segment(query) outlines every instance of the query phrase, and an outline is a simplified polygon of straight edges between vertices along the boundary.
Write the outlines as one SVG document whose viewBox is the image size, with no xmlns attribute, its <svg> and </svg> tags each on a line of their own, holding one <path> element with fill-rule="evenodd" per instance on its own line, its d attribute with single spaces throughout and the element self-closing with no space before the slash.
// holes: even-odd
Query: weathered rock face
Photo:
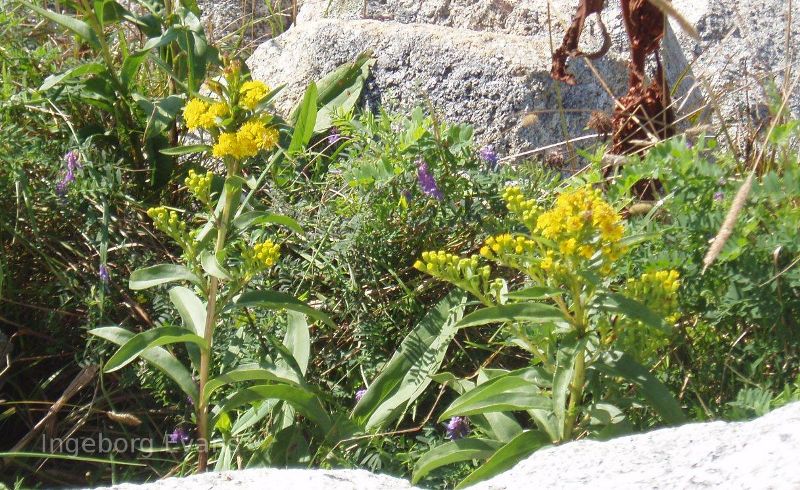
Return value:
<svg viewBox="0 0 800 490">
<path fill-rule="evenodd" d="M 230 35 L 234 35 L 244 26 L 242 33 L 245 43 L 254 42 L 259 42 L 279 34 L 289 25 L 293 13 L 291 0 L 265 0 L 254 1 L 232 0 L 198 0 L 198 5 L 202 12 L 202 19 L 209 37 L 217 41 Z"/>
<path fill-rule="evenodd" d="M 612 99 L 584 64 L 575 63 L 575 69 L 586 82 L 565 91 L 550 79 L 550 49 L 547 33 L 529 37 L 446 27 L 429 24 L 409 24 L 371 20 L 324 19 L 301 22 L 279 37 L 261 45 L 248 61 L 254 76 L 273 85 L 288 84 L 277 104 L 285 112 L 300 99 L 307 82 L 352 59 L 363 50 L 372 49 L 377 59 L 367 93 L 368 102 L 372 105 L 380 103 L 393 108 L 407 108 L 430 103 L 447 121 L 473 123 L 478 141 L 494 143 L 501 150 L 512 151 L 556 141 L 581 132 L 592 110 L 606 110 L 612 106 Z M 594 64 L 612 90 L 624 92 L 626 80 L 626 59 L 612 55 Z M 538 120 L 526 126 L 523 121 L 530 112 L 537 112 Z M 562 122 L 559 107 L 565 108 Z"/>
<path fill-rule="evenodd" d="M 581 441 L 541 450 L 505 473 L 469 488 L 477 490 L 513 490 L 531 488 L 581 489 L 585 488 L 624 489 L 795 489 L 800 488 L 800 472 L 797 468 L 797 460 L 800 453 L 800 403 L 794 403 L 753 421 L 741 423 L 718 422 L 688 425 L 620 438 L 605 442 Z M 210 489 L 237 490 L 245 488 L 268 488 L 272 490 L 403 490 L 412 488 L 407 481 L 360 470 L 297 470 L 255 469 L 244 471 L 198 475 L 183 479 L 172 478 L 145 485 L 122 484 L 112 488 L 119 490 L 167 490 L 178 487 L 188 490 Z"/>
<path fill-rule="evenodd" d="M 404 109 L 429 102 L 447 119 L 475 124 L 478 141 L 493 143 L 506 153 L 539 146 L 587 133 L 583 129 L 591 110 L 612 111 L 613 97 L 626 93 L 628 43 L 618 2 L 609 2 L 602 16 L 614 44 L 606 57 L 592 62 L 596 75 L 584 59 L 570 62 L 579 82 L 577 88 L 558 85 L 549 78 L 551 42 L 557 47 L 575 11 L 577 0 L 369 0 L 324 0 L 304 0 L 295 26 L 278 38 L 262 45 L 249 61 L 257 77 L 273 84 L 288 83 L 280 107 L 288 107 L 298 100 L 307 81 L 352 58 L 363 49 L 373 48 L 378 58 L 368 100 Z M 706 0 L 673 0 L 673 4 L 700 32 L 700 41 L 694 41 L 673 24 L 664 41 L 663 55 L 670 84 L 680 83 L 675 100 L 682 117 L 702 106 L 702 95 L 715 101 L 706 107 L 705 117 L 709 119 L 714 111 L 725 121 L 741 121 L 743 116 L 763 116 L 763 78 L 781 71 L 785 64 L 785 30 L 789 4 L 783 0 L 744 0 L 725 2 Z M 599 28 L 593 18 L 580 41 L 586 51 L 599 44 Z M 794 6 L 793 39 L 800 35 L 800 7 Z M 790 108 L 800 114 L 800 90 L 796 90 Z M 529 126 L 522 123 L 530 112 L 538 113 L 538 122 Z"/>
</svg>

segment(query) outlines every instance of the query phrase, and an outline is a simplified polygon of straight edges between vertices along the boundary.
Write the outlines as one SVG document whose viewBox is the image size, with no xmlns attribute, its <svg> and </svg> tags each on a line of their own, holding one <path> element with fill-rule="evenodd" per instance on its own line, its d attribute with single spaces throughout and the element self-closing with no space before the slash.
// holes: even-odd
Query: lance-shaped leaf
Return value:
<svg viewBox="0 0 800 490">
<path fill-rule="evenodd" d="M 330 128 L 333 114 L 338 110 L 344 112 L 350 111 L 358 101 L 371 68 L 375 63 L 372 51 L 368 50 L 362 53 L 352 62 L 341 66 L 325 76 L 316 83 L 319 90 L 318 103 L 319 107 L 314 132 L 319 133 Z"/>
<path fill-rule="evenodd" d="M 297 221 L 287 216 L 261 211 L 250 211 L 240 215 L 233 220 L 233 226 L 239 230 L 243 230 L 255 225 L 268 224 L 276 224 L 284 226 L 301 235 L 305 232 Z"/>
<path fill-rule="evenodd" d="M 205 272 L 212 276 L 224 281 L 231 281 L 232 279 L 230 274 L 218 260 L 214 254 L 206 250 L 201 253 L 200 258 L 201 264 Z"/>
<path fill-rule="evenodd" d="M 300 106 L 298 115 L 294 126 L 294 130 L 292 136 L 287 152 L 292 155 L 302 150 L 309 142 L 313 135 L 317 114 L 317 101 L 318 93 L 316 84 L 313 81 L 308 87 Z"/>
<path fill-rule="evenodd" d="M 190 332 L 186 329 L 181 327 L 160 327 L 148 330 L 135 335 L 124 344 L 120 348 L 107 362 L 104 367 L 104 372 L 108 373 L 113 372 L 125 366 L 134 360 L 144 351 L 149 348 L 177 343 L 188 342 L 198 345 L 202 349 L 207 349 L 207 344 L 204 338 Z"/>
<path fill-rule="evenodd" d="M 194 144 L 196 145 L 176 146 L 178 147 L 167 148 L 160 150 L 161 154 L 172 156 L 177 156 L 195 153 L 206 152 L 211 150 L 213 148 L 211 146 L 203 144 Z"/>
<path fill-rule="evenodd" d="M 283 342 L 284 345 L 289 351 L 295 360 L 298 367 L 302 375 L 305 375 L 307 371 L 310 357 L 310 348 L 311 342 L 309 330 L 305 315 L 295 312 L 287 311 L 287 327 Z M 281 361 L 277 364 L 281 368 Z"/>
<path fill-rule="evenodd" d="M 539 387 L 543 384 L 540 380 L 541 372 L 538 368 L 525 368 L 499 376 L 479 385 L 457 398 L 439 417 L 439 421 L 455 416 L 465 416 L 492 412 L 513 411 L 535 409 L 551 409 L 551 399 L 539 394 Z"/>
<path fill-rule="evenodd" d="M 435 469 L 450 464 L 463 461 L 470 461 L 475 459 L 482 460 L 487 459 L 503 446 L 503 442 L 487 439 L 465 438 L 446 443 L 431 450 L 420 458 L 415 465 L 411 482 L 412 486 Z"/>
<path fill-rule="evenodd" d="M 572 379 L 575 371 L 575 366 L 578 356 L 585 356 L 585 349 L 586 339 L 577 340 L 573 339 L 565 340 L 556 354 L 556 361 L 555 372 L 553 378 L 553 390 L 552 394 L 553 406 L 553 413 L 557 422 L 559 440 L 563 440 L 564 435 L 565 409 Z"/>
<path fill-rule="evenodd" d="M 172 264 L 161 264 L 136 270 L 131 275 L 129 281 L 129 287 L 134 290 L 141 290 L 166 283 L 178 281 L 189 281 L 201 287 L 203 286 L 202 280 L 188 269 L 183 266 Z"/>
<path fill-rule="evenodd" d="M 561 311 L 557 308 L 552 306 L 539 303 L 514 303 L 480 309 L 466 316 L 457 324 L 457 328 L 463 328 L 503 322 L 521 322 L 540 323 L 563 322 L 565 319 Z"/>
<path fill-rule="evenodd" d="M 45 91 L 67 80 L 89 74 L 97 74 L 106 71 L 106 67 L 101 63 L 86 63 L 70 69 L 60 74 L 48 76 L 38 90 Z"/>
<path fill-rule="evenodd" d="M 287 310 L 299 312 L 335 328 L 335 324 L 332 321 L 326 314 L 287 294 L 275 291 L 263 290 L 251 291 L 244 293 L 237 298 L 229 306 L 229 308 L 247 307 L 259 307 L 274 310 Z"/>
<path fill-rule="evenodd" d="M 216 409 L 211 426 L 215 424 L 219 416 L 241 406 L 271 399 L 283 400 L 288 403 L 297 411 L 317 424 L 325 433 L 331 429 L 332 421 L 328 412 L 322 404 L 316 394 L 304 387 L 286 384 L 272 384 L 268 385 L 261 385 L 245 388 L 237 391 L 227 398 L 223 404 Z"/>
<path fill-rule="evenodd" d="M 206 305 L 197 296 L 194 292 L 189 289 L 182 286 L 177 286 L 170 289 L 169 294 L 170 299 L 177 309 L 186 327 L 200 336 L 204 336 L 206 317 Z"/>
<path fill-rule="evenodd" d="M 525 431 L 497 451 L 480 467 L 474 471 L 457 485 L 456 489 L 462 489 L 495 476 L 510 469 L 522 460 L 537 450 L 546 445 L 550 444 L 549 436 L 539 431 Z"/>
<path fill-rule="evenodd" d="M 182 390 L 186 394 L 194 400 L 198 400 L 198 389 L 189 371 L 177 358 L 166 350 L 160 347 L 150 347 L 141 352 L 140 357 L 164 373 L 174 381 Z M 104 339 L 121 346 L 125 344 L 134 337 L 134 333 L 118 327 L 101 327 L 89 331 L 88 333 Z"/>
<path fill-rule="evenodd" d="M 645 368 L 628 355 L 622 352 L 617 351 L 603 354 L 598 362 L 593 364 L 592 368 L 610 376 L 621 377 L 636 385 L 640 389 L 643 396 L 651 406 L 668 424 L 679 424 L 685 422 L 686 418 L 680 405 L 666 386 Z"/>
<path fill-rule="evenodd" d="M 455 291 L 449 295 L 427 314 L 409 335 L 405 338 L 396 352 L 369 387 L 364 395 L 353 410 L 353 420 L 369 429 L 384 426 L 392 422 L 405 408 L 421 394 L 431 381 L 431 377 L 440 367 L 449 344 L 456 332 L 455 325 L 463 313 L 466 297 L 461 291 Z"/>
<path fill-rule="evenodd" d="M 224 386 L 235 383 L 253 381 L 271 381 L 289 384 L 297 384 L 293 379 L 283 376 L 279 369 L 274 365 L 263 362 L 259 364 L 254 363 L 241 366 L 218 376 L 208 381 L 204 388 L 203 396 L 206 401 L 210 400 L 211 396 L 215 391 Z"/>
<path fill-rule="evenodd" d="M 19 1 L 28 8 L 38 13 L 44 17 L 68 29 L 90 44 L 94 49 L 100 49 L 100 43 L 98 38 L 93 29 L 86 23 L 68 15 L 63 15 L 40 7 L 24 0 Z"/>
</svg>

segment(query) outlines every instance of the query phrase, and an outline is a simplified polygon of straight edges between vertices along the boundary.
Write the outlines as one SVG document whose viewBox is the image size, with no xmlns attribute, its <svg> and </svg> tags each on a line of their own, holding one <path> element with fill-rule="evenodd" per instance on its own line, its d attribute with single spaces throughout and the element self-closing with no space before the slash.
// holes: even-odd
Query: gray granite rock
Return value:
<svg viewBox="0 0 800 490">
<path fill-rule="evenodd" d="M 613 106 L 611 97 L 583 63 L 574 63 L 580 82 L 578 86 L 565 90 L 550 79 L 550 49 L 547 35 L 528 36 L 478 31 L 427 24 L 410 24 L 372 20 L 323 19 L 300 22 L 282 35 L 261 45 L 248 61 L 254 76 L 273 86 L 285 83 L 286 87 L 277 101 L 278 108 L 285 112 L 299 100 L 307 83 L 345 62 L 350 61 L 363 50 L 372 49 L 377 59 L 367 91 L 367 101 L 372 106 L 379 104 L 393 108 L 408 108 L 429 103 L 445 120 L 474 124 L 478 142 L 494 143 L 501 151 L 510 152 L 548 143 L 581 133 L 592 110 L 606 110 Z M 611 89 L 617 92 L 626 90 L 626 58 L 611 55 L 594 64 Z M 523 124 L 526 115 L 539 111 L 538 120 L 531 124 Z M 562 126 L 559 107 L 566 109 Z"/>
<path fill-rule="evenodd" d="M 625 94 L 625 68 L 628 46 L 618 1 L 609 2 L 602 16 L 614 43 L 607 57 L 594 63 L 603 85 L 582 59 L 570 62 L 578 77 L 579 87 L 557 87 L 547 79 L 552 41 L 557 46 L 575 11 L 578 0 L 366 0 L 305 0 L 301 5 L 296 25 L 278 40 L 262 46 L 250 60 L 259 77 L 290 82 L 286 100 L 297 100 L 303 77 L 315 77 L 338 62 L 345 62 L 366 46 L 377 47 L 378 65 L 370 91 L 372 101 L 389 102 L 385 93 L 391 93 L 394 106 L 408 107 L 429 101 L 451 120 L 475 123 L 479 140 L 493 143 L 508 152 L 539 146 L 582 134 L 589 110 L 611 110 L 614 106 L 607 87 L 617 96 Z M 673 20 L 664 42 L 663 55 L 670 84 L 678 84 L 675 101 L 684 117 L 702 108 L 698 122 L 727 123 L 733 132 L 756 125 L 765 113 L 764 81 L 773 77 L 780 85 L 786 61 L 786 28 L 790 4 L 784 0 L 737 0 L 726 2 L 706 0 L 673 0 L 675 7 L 699 29 L 699 41 L 684 34 Z M 593 18 L 580 42 L 585 46 L 596 45 L 600 35 Z M 794 2 L 792 40 L 800 37 L 800 2 Z M 520 125 L 525 113 L 540 110 L 539 124 L 527 127 Z M 800 89 L 795 88 L 789 107 L 800 115 Z M 555 111 L 560 109 L 558 90 L 567 110 L 564 125 Z M 431 25 L 443 29 L 433 36 Z"/>
</svg>

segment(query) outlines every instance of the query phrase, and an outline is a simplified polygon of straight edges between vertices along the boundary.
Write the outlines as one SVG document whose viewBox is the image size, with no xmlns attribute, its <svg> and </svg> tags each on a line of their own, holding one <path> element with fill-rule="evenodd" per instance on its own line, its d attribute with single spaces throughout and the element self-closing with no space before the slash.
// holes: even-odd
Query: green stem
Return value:
<svg viewBox="0 0 800 490">
<path fill-rule="evenodd" d="M 219 287 L 219 279 L 212 275 L 209 280 L 208 297 L 204 335 L 207 348 L 201 352 L 199 388 L 199 398 L 196 402 L 198 433 L 198 471 L 203 472 L 207 471 L 209 450 L 208 401 L 204 395 L 204 390 L 209 378 L 212 350 L 213 335 L 218 313 L 217 302 L 217 295 Z M 231 192 L 226 188 L 222 195 L 224 200 L 222 212 L 217 222 L 217 237 L 214 252 L 218 256 L 225 246 L 225 242 L 230 224 L 232 207 L 235 197 L 239 193 Z M 235 162 L 228 165 L 228 178 L 236 174 L 237 167 Z"/>
<path fill-rule="evenodd" d="M 585 380 L 585 348 L 581 347 L 578 353 L 576 353 L 575 367 L 573 377 L 570 386 L 570 397 L 567 412 L 565 416 L 564 431 L 563 436 L 564 440 L 571 440 L 578 413 L 579 404 L 582 399 Z"/>
</svg>

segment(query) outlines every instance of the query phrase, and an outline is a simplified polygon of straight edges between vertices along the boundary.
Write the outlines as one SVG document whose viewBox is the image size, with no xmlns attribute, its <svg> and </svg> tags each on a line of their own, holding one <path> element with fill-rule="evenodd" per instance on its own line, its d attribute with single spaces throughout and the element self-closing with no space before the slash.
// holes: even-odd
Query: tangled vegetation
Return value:
<svg viewBox="0 0 800 490">
<path fill-rule="evenodd" d="M 369 51 L 308 85 L 295 109 L 281 116 L 271 105 L 282 89 L 253 79 L 240 51 L 220 51 L 206 37 L 194 1 L 68 2 L 59 13 L 42 3 L 10 2 L 0 9 L 0 246 L 0 483 L 10 487 L 87 486 L 258 466 L 364 468 L 410 479 L 427 488 L 459 488 L 495 475 L 542 447 L 583 438 L 601 439 L 687 421 L 751 418 L 800 397 L 800 157 L 800 121 L 791 119 L 780 96 L 771 101 L 769 123 L 752 155 L 740 156 L 709 137 L 678 134 L 609 166 L 603 145 L 584 151 L 581 171 L 568 173 L 535 159 L 511 164 L 492 148 L 476 146 L 470 125 L 448 123 L 420 108 L 408 112 L 362 111 L 356 103 L 374 62 Z"/>
</svg>

